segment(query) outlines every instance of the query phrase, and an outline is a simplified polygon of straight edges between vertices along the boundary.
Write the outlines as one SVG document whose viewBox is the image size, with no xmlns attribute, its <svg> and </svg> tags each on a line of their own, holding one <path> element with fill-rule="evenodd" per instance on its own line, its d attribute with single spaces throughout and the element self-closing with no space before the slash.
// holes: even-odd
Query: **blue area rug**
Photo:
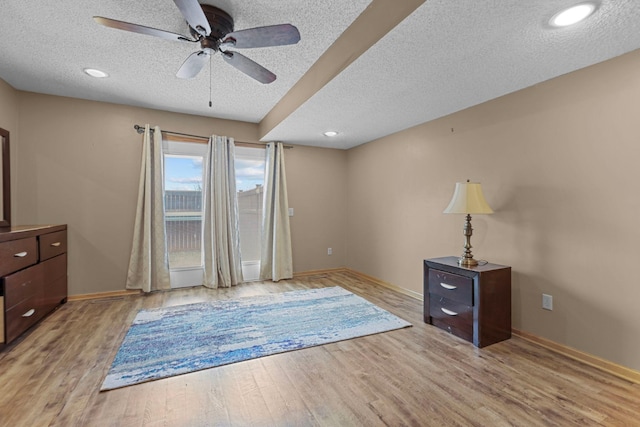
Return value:
<svg viewBox="0 0 640 427">
<path fill-rule="evenodd" d="M 100 390 L 107 390 L 274 354 L 407 327 L 411 324 L 339 287 L 333 287 L 289 292 L 230 300 L 215 301 L 139 311 L 124 339 Z"/>
</svg>

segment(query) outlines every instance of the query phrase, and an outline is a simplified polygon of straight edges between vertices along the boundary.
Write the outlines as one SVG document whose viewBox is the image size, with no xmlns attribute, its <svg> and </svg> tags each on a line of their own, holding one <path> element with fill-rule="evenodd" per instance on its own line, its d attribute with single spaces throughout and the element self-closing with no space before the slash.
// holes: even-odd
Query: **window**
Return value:
<svg viewBox="0 0 640 427">
<path fill-rule="evenodd" d="M 167 247 L 172 287 L 196 286 L 202 283 L 203 268 L 202 241 L 203 190 L 204 173 L 203 164 L 207 149 L 207 144 L 185 142 L 170 140 L 164 140 L 165 219 L 167 240 Z"/>
<path fill-rule="evenodd" d="M 236 188 L 238 200 L 240 244 L 243 275 L 245 281 L 258 280 L 260 268 L 261 248 L 261 232 L 264 174 L 265 170 L 265 159 L 266 153 L 263 148 L 243 147 L 235 147 Z"/>
<path fill-rule="evenodd" d="M 201 285 L 203 278 L 203 257 L 202 244 L 204 183 L 205 171 L 203 166 L 207 152 L 207 145 L 202 143 L 188 142 L 176 139 L 164 139 L 165 221 L 171 282 L 172 288 Z M 235 147 L 236 186 L 239 215 L 238 223 L 243 276 L 245 281 L 258 280 L 260 271 L 262 204 L 266 152 L 263 148 L 243 147 Z"/>
</svg>

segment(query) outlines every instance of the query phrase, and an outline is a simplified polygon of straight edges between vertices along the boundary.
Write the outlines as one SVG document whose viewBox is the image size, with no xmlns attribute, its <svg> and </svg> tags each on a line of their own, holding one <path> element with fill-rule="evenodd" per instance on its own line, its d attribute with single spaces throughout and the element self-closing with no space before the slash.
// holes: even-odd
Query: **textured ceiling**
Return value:
<svg viewBox="0 0 640 427">
<path fill-rule="evenodd" d="M 516 1 L 472 0 L 427 0 L 425 3 L 327 85 L 265 136 L 264 140 L 289 140 L 300 144 L 319 145 L 335 148 L 348 148 L 466 108 L 506 94 L 640 48 L 640 0 L 620 0 L 602 1 L 597 12 L 587 20 L 573 27 L 550 28 L 547 21 L 564 6 L 575 4 L 576 0 Z M 322 131 L 334 129 L 342 133 L 336 138 L 323 138 Z"/>
<path fill-rule="evenodd" d="M 348 148 L 445 115 L 640 48 L 640 0 L 601 0 L 594 16 L 576 26 L 560 29 L 550 28 L 547 23 L 554 12 L 579 0 L 522 1 L 518 0 L 428 0 L 360 56 L 353 55 L 339 73 L 323 75 L 328 83 L 307 97 L 293 102 L 294 108 L 264 131 L 263 140 L 281 140 L 291 143 L 340 148 Z M 187 28 L 173 0 L 68 0 L 48 3 L 40 0 L 3 0 L 0 12 L 0 77 L 17 89 L 259 123 L 280 103 L 286 103 L 296 82 L 318 78 L 305 73 L 340 37 L 357 41 L 358 35 L 343 33 L 368 6 L 369 0 L 332 1 L 266 0 L 241 2 L 235 0 L 203 1 L 226 10 L 234 18 L 236 30 L 288 22 L 300 28 L 301 40 L 297 45 L 260 49 L 245 49 L 242 53 L 274 72 L 279 78 L 270 85 L 259 84 L 225 63 L 219 55 L 213 56 L 211 76 L 207 67 L 194 80 L 179 80 L 174 73 L 196 46 L 105 28 L 90 19 L 98 15 L 188 35 Z M 84 67 L 99 68 L 111 74 L 108 79 L 95 80 L 81 73 Z M 330 128 L 341 132 L 336 138 L 328 139 L 321 134 Z M 212 80 L 213 108 L 208 108 L 210 76 Z M 376 3 L 399 4 L 397 0 L 372 0 Z M 370 28 L 380 28 L 380 22 L 371 20 Z"/>
<path fill-rule="evenodd" d="M 310 2 L 308 7 L 301 7 L 298 0 L 201 1 L 222 8 L 233 17 L 236 30 L 285 23 L 296 25 L 301 33 L 301 41 L 296 45 L 258 49 L 243 49 L 242 53 L 278 75 L 274 83 L 266 85 L 257 82 L 225 63 L 219 54 L 212 57 L 212 75 L 208 66 L 194 79 L 184 80 L 174 77 L 186 57 L 200 48 L 197 44 L 175 42 L 104 27 L 95 23 L 91 17 L 102 16 L 181 34 L 189 35 L 188 28 L 173 0 L 75 0 L 53 1 L 31 0 L 3 0 L 0 9 L 0 77 L 16 89 L 35 92 L 119 103 L 185 113 L 254 122 L 258 122 L 350 24 L 368 4 L 369 0 L 321 0 Z M 111 76 L 107 79 L 96 80 L 82 73 L 85 66 L 105 71 Z M 208 107 L 210 76 L 212 81 L 213 108 Z"/>
</svg>

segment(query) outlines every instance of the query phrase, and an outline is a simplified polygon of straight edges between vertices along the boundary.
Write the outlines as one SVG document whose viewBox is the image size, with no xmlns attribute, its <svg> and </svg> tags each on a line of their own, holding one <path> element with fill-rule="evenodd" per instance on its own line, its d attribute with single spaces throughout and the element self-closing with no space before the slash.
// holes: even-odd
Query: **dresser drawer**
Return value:
<svg viewBox="0 0 640 427">
<path fill-rule="evenodd" d="M 56 307 L 62 303 L 66 302 L 67 296 L 67 278 L 68 277 L 64 276 L 46 284 L 46 291 L 43 296 L 41 305 L 45 312 L 53 311 Z"/>
<path fill-rule="evenodd" d="M 48 283 L 49 282 L 59 278 L 67 276 L 67 254 L 62 254 L 62 255 L 55 257 L 40 263 L 44 271 L 44 277 Z"/>
<path fill-rule="evenodd" d="M 61 231 L 57 232 L 44 234 L 39 237 L 40 261 L 45 260 L 67 252 L 67 235 L 66 231 Z"/>
<path fill-rule="evenodd" d="M 463 276 L 434 269 L 430 269 L 428 275 L 429 293 L 444 297 L 450 300 L 458 302 L 465 305 L 471 306 L 474 304 L 473 299 L 473 279 L 468 277 Z"/>
<path fill-rule="evenodd" d="M 0 243 L 0 260 L 3 260 L 0 264 L 0 276 L 4 276 L 11 273 L 22 269 L 34 264 L 38 261 L 37 242 L 36 237 L 20 239 Z"/>
<path fill-rule="evenodd" d="M 37 304 L 37 299 L 35 296 L 23 301 L 9 310 L 5 311 L 6 337 L 6 342 L 10 342 L 31 326 L 34 324 L 46 314 Z"/>
<path fill-rule="evenodd" d="M 430 308 L 430 314 L 433 324 L 451 332 L 465 339 L 469 339 L 468 337 L 473 335 L 473 307 L 466 305 L 432 294 L 430 297 L 431 301 Z"/>
<path fill-rule="evenodd" d="M 4 322 L 4 317 L 5 319 L 4 312 L 4 297 L 0 295 L 0 343 L 5 343 L 5 338 L 4 331 L 5 333 Z"/>
<path fill-rule="evenodd" d="M 43 267 L 43 275 L 44 279 L 43 284 L 43 293 L 42 306 L 47 312 L 52 310 L 58 305 L 65 301 L 67 297 L 67 254 L 62 254 L 41 263 Z"/>
<path fill-rule="evenodd" d="M 8 310 L 25 300 L 36 296 L 37 293 L 41 291 L 42 274 L 43 270 L 39 264 L 30 268 L 26 269 L 5 277 L 4 279 L 5 303 L 5 309 Z"/>
</svg>

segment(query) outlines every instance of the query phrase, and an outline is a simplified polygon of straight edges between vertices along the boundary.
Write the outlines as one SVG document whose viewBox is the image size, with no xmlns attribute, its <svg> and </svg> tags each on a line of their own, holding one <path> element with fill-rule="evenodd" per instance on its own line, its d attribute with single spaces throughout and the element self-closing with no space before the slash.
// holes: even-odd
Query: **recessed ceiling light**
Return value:
<svg viewBox="0 0 640 427">
<path fill-rule="evenodd" d="M 324 135 L 328 137 L 334 137 L 338 135 L 338 132 L 334 131 L 328 131 L 324 132 Z"/>
<path fill-rule="evenodd" d="M 575 24 L 587 18 L 595 11 L 596 7 L 595 3 L 580 3 L 557 13 L 550 19 L 550 24 L 555 27 L 562 27 Z"/>
<path fill-rule="evenodd" d="M 109 77 L 107 73 L 100 70 L 89 68 L 85 68 L 83 71 L 90 76 L 98 78 L 102 78 Z"/>
</svg>

